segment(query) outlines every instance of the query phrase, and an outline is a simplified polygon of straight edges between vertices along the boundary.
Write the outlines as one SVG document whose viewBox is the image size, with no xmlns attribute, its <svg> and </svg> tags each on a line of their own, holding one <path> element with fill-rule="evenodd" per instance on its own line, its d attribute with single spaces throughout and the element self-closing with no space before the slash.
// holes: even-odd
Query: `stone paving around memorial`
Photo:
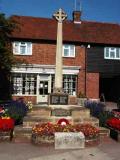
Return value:
<svg viewBox="0 0 120 160">
<path fill-rule="evenodd" d="M 120 160 L 120 143 L 117 142 L 110 139 L 109 140 L 103 143 L 96 147 L 92 147 L 83 149 L 71 150 L 56 150 L 55 151 L 54 146 L 43 145 L 45 146 L 37 146 L 33 145 L 30 143 L 25 143 L 1 142 L 0 145 L 0 160 Z"/>
</svg>

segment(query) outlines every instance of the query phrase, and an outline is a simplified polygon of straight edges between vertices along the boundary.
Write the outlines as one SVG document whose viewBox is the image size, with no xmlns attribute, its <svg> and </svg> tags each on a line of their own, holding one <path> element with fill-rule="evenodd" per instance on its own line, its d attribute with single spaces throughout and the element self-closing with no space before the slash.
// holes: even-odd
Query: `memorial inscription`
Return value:
<svg viewBox="0 0 120 160">
<path fill-rule="evenodd" d="M 52 95 L 51 93 L 50 98 L 50 104 L 55 105 L 67 105 L 68 103 L 68 95 L 58 94 L 54 94 Z"/>
<path fill-rule="evenodd" d="M 60 108 L 56 109 L 52 110 L 52 111 L 51 115 L 54 116 L 61 116 L 59 117 L 66 116 L 71 116 L 71 111 L 70 110 L 62 109 L 58 109 Z"/>
<path fill-rule="evenodd" d="M 84 148 L 85 146 L 85 137 L 83 133 L 82 132 L 76 133 L 71 132 L 67 133 L 61 132 L 56 132 L 55 135 L 55 149 L 77 149 Z"/>
</svg>

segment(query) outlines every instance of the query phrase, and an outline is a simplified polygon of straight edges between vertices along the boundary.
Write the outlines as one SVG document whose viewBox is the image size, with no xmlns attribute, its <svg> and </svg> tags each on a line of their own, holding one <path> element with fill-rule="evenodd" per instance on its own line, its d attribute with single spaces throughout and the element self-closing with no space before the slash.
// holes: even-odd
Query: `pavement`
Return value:
<svg viewBox="0 0 120 160">
<path fill-rule="evenodd" d="M 120 160 L 120 142 L 116 142 L 110 138 L 103 142 L 99 145 L 95 147 L 90 147 L 83 149 L 77 149 L 55 150 L 54 146 L 52 145 L 34 145 L 30 143 L 24 143 L 4 142 L 0 142 L 0 160 Z M 110 111 L 115 108 L 117 108 L 116 104 L 115 103 L 107 102 L 106 109 Z"/>
<path fill-rule="evenodd" d="M 5 142 L 1 142 L 0 145 L 0 160 L 120 160 L 120 142 L 117 142 L 111 139 L 108 139 L 108 140 L 95 147 L 90 147 L 83 149 L 77 149 L 67 150 L 69 149 L 63 150 L 55 150 L 53 145 L 41 145 L 37 146 L 30 143 L 23 143 Z"/>
</svg>

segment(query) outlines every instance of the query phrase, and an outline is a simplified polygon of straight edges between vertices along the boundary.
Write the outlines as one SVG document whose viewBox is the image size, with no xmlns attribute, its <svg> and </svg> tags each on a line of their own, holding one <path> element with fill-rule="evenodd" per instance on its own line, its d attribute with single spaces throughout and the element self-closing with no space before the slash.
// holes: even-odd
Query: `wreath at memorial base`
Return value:
<svg viewBox="0 0 120 160">
<path fill-rule="evenodd" d="M 67 120 L 68 119 L 62 118 L 58 120 L 57 124 L 64 125 L 68 125 L 69 123 L 69 121 Z"/>
</svg>

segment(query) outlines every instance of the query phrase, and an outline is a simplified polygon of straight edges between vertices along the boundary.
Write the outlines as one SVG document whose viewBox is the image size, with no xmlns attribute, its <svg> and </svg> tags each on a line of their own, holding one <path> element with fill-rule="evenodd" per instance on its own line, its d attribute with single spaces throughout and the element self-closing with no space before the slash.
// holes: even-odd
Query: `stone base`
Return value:
<svg viewBox="0 0 120 160">
<path fill-rule="evenodd" d="M 48 144 L 51 144 L 55 145 L 55 140 L 54 136 L 42 136 L 35 134 L 33 134 L 31 140 L 32 143 L 36 145 L 46 144 L 50 145 Z M 85 138 L 85 147 L 91 147 L 96 146 L 100 144 L 100 140 L 99 136 L 97 137 L 92 138 L 88 139 L 90 138 Z"/>
<path fill-rule="evenodd" d="M 0 142 L 5 141 L 11 141 L 13 137 L 13 130 L 9 131 L 5 131 L 7 132 L 3 131 L 5 132 L 0 131 Z"/>
<path fill-rule="evenodd" d="M 21 126 L 16 126 L 14 130 L 13 142 L 18 143 L 22 143 L 31 142 L 32 128 L 28 128 Z"/>
<path fill-rule="evenodd" d="M 36 134 L 32 134 L 31 141 L 33 144 L 38 144 L 36 145 L 45 144 L 54 144 L 54 136 L 41 136 Z"/>
<path fill-rule="evenodd" d="M 88 137 L 85 141 L 85 147 L 92 147 L 96 146 L 100 144 L 100 140 L 99 135 L 98 137 L 92 138 L 89 139 Z"/>
<path fill-rule="evenodd" d="M 105 128 L 103 127 L 99 127 L 100 131 L 100 140 L 101 142 L 106 141 L 110 138 L 110 129 Z"/>
</svg>

